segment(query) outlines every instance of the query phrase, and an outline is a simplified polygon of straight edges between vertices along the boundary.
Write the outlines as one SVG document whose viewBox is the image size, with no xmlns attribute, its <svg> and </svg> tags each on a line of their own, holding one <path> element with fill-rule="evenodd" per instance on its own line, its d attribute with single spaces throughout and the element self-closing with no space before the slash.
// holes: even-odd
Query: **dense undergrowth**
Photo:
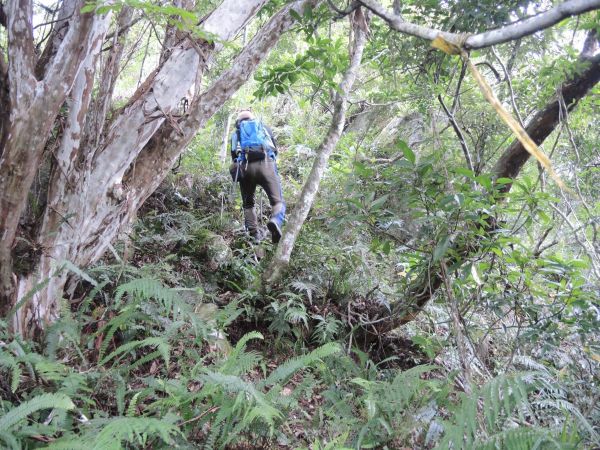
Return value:
<svg viewBox="0 0 600 450">
<path fill-rule="evenodd" d="M 583 448 L 598 445 L 595 360 L 579 350 L 576 341 L 586 337 L 581 323 L 575 328 L 565 307 L 556 316 L 551 303 L 520 304 L 518 311 L 500 302 L 497 286 L 489 291 L 475 280 L 486 272 L 486 285 L 517 282 L 513 271 L 536 271 L 554 280 L 552 285 L 522 284 L 519 289 L 568 296 L 561 304 L 574 303 L 574 313 L 584 320 L 586 289 L 577 287 L 578 268 L 555 258 L 529 261 L 514 244 L 509 255 L 499 251 L 492 263 L 480 261 L 455 277 L 455 294 L 467 297 L 479 289 L 479 305 L 461 301 L 463 317 L 468 318 L 472 349 L 469 374 L 461 367 L 446 309 L 440 302 L 430 306 L 425 317 L 384 339 L 360 341 L 361 319 L 350 312 L 366 302 L 388 302 L 422 262 L 413 254 L 392 251 L 381 237 L 394 231 L 382 225 L 393 206 L 379 210 L 377 193 L 369 198 L 349 198 L 338 207 L 357 211 L 353 214 L 317 210 L 302 237 L 299 254 L 282 285 L 265 293 L 260 282 L 261 269 L 273 251 L 270 242 L 252 243 L 244 235 L 226 177 L 196 178 L 191 186 L 186 177 L 174 177 L 151 198 L 136 226 L 101 265 L 77 274 L 85 279 L 62 304 L 61 319 L 50 327 L 41 342 L 24 341 L 8 334 L 6 322 L 1 324 L 0 346 L 1 396 L 0 440 L 5 448 L 93 449 L 124 448 L 287 448 L 333 449 L 348 448 L 562 448 Z M 482 195 L 465 190 L 462 215 L 481 208 Z M 343 244 L 363 233 L 372 233 L 371 248 Z M 395 270 L 399 286 L 384 285 L 383 272 Z M 518 315 L 519 331 L 503 324 L 506 317 Z M 436 217 L 417 226 L 441 229 Z M 341 223 L 334 217 L 354 217 L 354 228 Z M 359 184 L 366 168 L 359 167 L 351 181 Z M 424 201 L 440 201 L 438 191 L 432 192 Z M 472 313 L 484 303 L 486 315 Z M 562 320 L 543 318 L 547 313 Z M 445 217 L 443 227 L 453 225 Z M 340 225 L 351 232 L 339 233 Z"/>
<path fill-rule="evenodd" d="M 240 107 L 253 106 L 255 114 L 275 129 L 279 149 L 278 164 L 288 208 L 291 212 L 331 120 L 333 100 L 352 39 L 347 24 L 324 3 L 320 10 L 308 9 L 293 32 L 288 33 L 245 85 L 200 129 L 176 169 L 142 207 L 135 224 L 115 241 L 100 263 L 86 268 L 62 261 L 53 262 L 73 275 L 60 303 L 59 320 L 28 341 L 11 332 L 10 319 L 0 320 L 0 448 L 15 449 L 328 449 L 600 449 L 600 241 L 598 87 L 594 88 L 574 109 L 560 106 L 561 118 L 543 143 L 555 169 L 575 193 L 558 189 L 535 164 L 527 163 L 513 180 L 489 174 L 514 137 L 484 100 L 461 60 L 431 49 L 428 42 L 400 36 L 374 17 L 368 24 L 370 36 L 342 132 L 282 280 L 268 290 L 261 279 L 275 251 L 270 241 L 254 242 L 244 233 L 239 195 L 218 155 Z M 527 124 L 579 69 L 578 50 L 590 29 L 600 30 L 598 12 L 562 21 L 555 29 L 470 54 L 502 103 Z M 94 138 L 107 133 L 145 85 L 149 61 L 162 59 L 167 28 L 174 26 L 172 2 L 136 2 L 115 2 L 138 10 L 117 84 L 104 128 Z M 459 32 L 492 29 L 546 8 L 546 2 L 393 2 L 407 20 Z M 43 188 L 63 133 L 67 104 L 57 119 L 28 202 L 31 214 L 16 242 L 17 272 L 30 272 L 47 236 L 30 237 L 29 232 L 45 213 L 47 193 L 72 191 L 70 186 Z M 210 87 L 262 24 L 252 23 L 216 56 L 197 87 Z M 391 313 L 406 320 L 391 332 L 380 333 L 377 328 Z M 131 187 L 124 181 L 109 197 L 126 204 Z M 263 226 L 269 215 L 267 196 L 258 193 L 257 205 Z M 196 100 L 182 102 L 183 116 L 167 111 L 170 125 L 177 124 Z M 263 23 L 283 1 L 272 0 L 257 17 Z M 218 2 L 197 2 L 200 20 Z M 61 230 L 77 211 L 58 211 Z M 78 163 L 103 152 L 83 147 Z M 10 60 L 3 26 L 0 57 Z M 411 304 L 420 293 L 429 293 L 422 308 Z M 136 181 L 135 161 L 123 180 Z M 42 283 L 12 309 L 26 305 Z M 37 48 L 49 37 L 44 31 L 37 39 Z"/>
</svg>

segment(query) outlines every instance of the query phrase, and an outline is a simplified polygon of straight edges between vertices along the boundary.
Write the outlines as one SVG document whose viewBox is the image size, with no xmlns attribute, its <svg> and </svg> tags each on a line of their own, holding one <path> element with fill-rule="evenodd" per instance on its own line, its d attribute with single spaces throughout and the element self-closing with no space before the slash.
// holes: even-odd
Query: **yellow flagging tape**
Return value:
<svg viewBox="0 0 600 450">
<path fill-rule="evenodd" d="M 562 189 L 568 190 L 560 177 L 554 170 L 551 162 L 547 155 L 543 153 L 520 124 L 502 105 L 485 79 L 480 73 L 477 68 L 473 65 L 466 52 L 456 45 L 447 41 L 443 37 L 439 36 L 432 41 L 432 46 L 443 51 L 448 54 L 453 55 L 460 55 L 467 65 L 469 70 L 479 87 L 484 96 L 501 118 L 508 126 L 527 151 L 538 160 L 541 165 L 547 170 L 549 174 Z"/>
</svg>

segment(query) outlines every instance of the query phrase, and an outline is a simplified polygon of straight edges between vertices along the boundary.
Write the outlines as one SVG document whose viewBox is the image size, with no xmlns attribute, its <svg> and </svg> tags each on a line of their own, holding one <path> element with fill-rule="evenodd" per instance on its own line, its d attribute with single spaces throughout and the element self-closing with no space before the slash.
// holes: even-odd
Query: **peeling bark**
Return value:
<svg viewBox="0 0 600 450">
<path fill-rule="evenodd" d="M 25 0 L 8 3 L 8 28 L 9 54 L 8 71 L 10 107 L 9 123 L 6 129 L 7 136 L 0 163 L 0 228 L 2 235 L 0 241 L 0 313 L 6 313 L 15 299 L 15 288 L 12 277 L 12 248 L 16 235 L 19 220 L 26 205 L 28 193 L 39 165 L 44 147 L 60 107 L 64 101 L 89 51 L 103 36 L 97 24 L 108 19 L 94 14 L 82 14 L 69 29 L 53 59 L 48 66 L 44 79 L 38 82 L 34 75 L 35 60 L 33 49 L 32 12 L 31 3 Z"/>
<path fill-rule="evenodd" d="M 105 57 L 105 62 L 101 72 L 100 81 L 98 92 L 90 107 L 86 121 L 84 136 L 84 146 L 88 148 L 97 148 L 100 144 L 100 139 L 104 131 L 108 112 L 110 107 L 117 78 L 121 68 L 120 64 L 124 49 L 124 44 L 130 29 L 133 13 L 133 9 L 127 6 L 124 6 L 118 16 L 116 28 L 112 36 L 112 46 L 108 56 Z"/>
<path fill-rule="evenodd" d="M 233 61 L 230 69 L 226 70 L 191 106 L 188 114 L 178 122 L 178 128 L 168 128 L 163 130 L 150 142 L 135 162 L 135 169 L 128 174 L 126 181 L 128 186 L 132 187 L 132 193 L 135 197 L 134 205 L 144 201 L 158 186 L 186 146 L 194 136 L 197 130 L 203 126 L 206 122 L 251 76 L 259 63 L 265 58 L 284 32 L 290 29 L 294 22 L 294 18 L 288 13 L 291 8 L 301 11 L 308 5 L 317 5 L 319 0 L 298 0 L 284 8 L 274 16 L 269 21 Z"/>
<path fill-rule="evenodd" d="M 270 286 L 278 282 L 288 265 L 296 240 L 312 206 L 320 185 L 322 177 L 326 169 L 330 155 L 335 148 L 343 131 L 348 103 L 348 96 L 354 83 L 362 58 L 363 51 L 367 40 L 365 31 L 361 27 L 354 25 L 354 42 L 351 54 L 350 64 L 344 75 L 334 99 L 334 111 L 330 127 L 325 137 L 317 150 L 315 159 L 310 173 L 304 185 L 300 196 L 284 230 L 283 236 L 277 248 L 273 259 L 266 272 L 265 279 L 266 284 Z M 357 9 L 354 14 L 361 11 Z"/>
<path fill-rule="evenodd" d="M 35 73 L 36 79 L 40 80 L 44 78 L 47 67 L 56 54 L 67 33 L 70 22 L 74 19 L 75 8 L 77 4 L 77 0 L 63 0 L 59 13 L 50 35 L 48 42 L 38 60 L 35 67 Z"/>
<path fill-rule="evenodd" d="M 10 102 L 8 78 L 8 67 L 3 54 L 0 52 L 0 159 L 2 156 L 7 137 L 7 132 L 9 121 Z"/>
<path fill-rule="evenodd" d="M 48 195 L 48 203 L 39 237 L 44 253 L 34 272 L 19 277 L 10 289 L 18 295 L 3 303 L 5 314 L 10 305 L 20 301 L 31 286 L 47 281 L 17 313 L 13 321 L 16 331 L 29 335 L 35 330 L 56 319 L 56 305 L 65 285 L 66 273 L 58 273 L 63 261 L 67 260 L 82 267 L 98 259 L 129 217 L 124 213 L 130 208 L 137 210 L 141 204 L 131 205 L 133 199 L 122 186 L 122 177 L 150 139 L 165 121 L 175 126 L 179 102 L 196 80 L 196 70 L 204 70 L 215 45 L 208 42 L 203 43 L 203 58 L 190 42 L 183 41 L 174 48 L 169 57 L 146 81 L 143 86 L 109 126 L 104 140 L 92 134 L 86 140 L 81 136 L 89 101 L 94 70 L 82 70 L 74 88 L 68 120 L 68 129 L 64 134 L 57 157 L 57 164 Z M 267 0 L 254 0 L 245 3 L 243 7 L 235 0 L 225 0 L 204 22 L 204 28 L 221 40 L 229 40 L 249 21 Z M 59 60 L 65 44 L 81 23 L 75 19 L 54 60 Z M 112 73 L 106 75 L 105 88 L 108 94 L 112 92 L 116 71 L 113 67 Z M 102 122 L 105 118 L 106 104 L 98 108 L 97 118 Z M 88 69 L 93 67 L 94 54 L 88 47 L 83 54 L 90 56 Z M 46 77 L 52 76 L 55 63 L 51 62 Z M 8 261 L 6 273 L 9 282 L 12 275 Z M 237 12 L 232 19 L 226 15 L 235 7 Z M 28 167 L 26 163 L 20 162 L 17 167 Z M 0 229 L 6 230 L 0 222 Z M 7 252 L 10 257 L 10 244 Z"/>
<path fill-rule="evenodd" d="M 46 211 L 39 234 L 38 245 L 43 249 L 53 249 L 42 253 L 36 271 L 48 274 L 48 282 L 42 290 L 46 295 L 36 298 L 35 309 L 25 307 L 18 310 L 13 319 L 13 330 L 22 334 L 29 328 L 32 321 L 37 320 L 52 321 L 58 317 L 57 303 L 61 296 L 67 273 L 58 273 L 53 277 L 49 277 L 69 255 L 64 253 L 65 243 L 57 240 L 53 232 L 62 223 L 71 228 L 70 220 L 61 213 L 63 200 L 68 194 L 72 186 L 76 184 L 78 173 L 77 168 L 78 156 L 81 146 L 86 116 L 92 97 L 96 63 L 100 53 L 104 35 L 108 29 L 109 21 L 107 16 L 105 20 L 96 22 L 94 31 L 100 38 L 95 40 L 75 80 L 66 104 L 69 111 L 65 124 L 61 143 L 54 156 L 54 163 L 49 180 Z M 25 275 L 17 274 L 17 292 L 27 292 L 25 287 L 33 284 L 30 274 Z"/>
</svg>

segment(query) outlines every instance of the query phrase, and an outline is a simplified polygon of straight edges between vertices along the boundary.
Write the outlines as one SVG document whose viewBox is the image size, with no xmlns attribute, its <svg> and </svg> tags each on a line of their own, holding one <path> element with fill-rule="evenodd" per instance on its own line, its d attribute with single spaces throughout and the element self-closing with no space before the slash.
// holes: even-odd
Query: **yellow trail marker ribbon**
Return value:
<svg viewBox="0 0 600 450">
<path fill-rule="evenodd" d="M 526 131 L 520 124 L 502 105 L 485 79 L 473 64 L 465 51 L 455 44 L 449 42 L 439 35 L 432 42 L 433 47 L 441 50 L 450 55 L 460 55 L 467 65 L 469 70 L 487 101 L 488 101 L 500 117 L 508 126 L 526 150 L 529 153 L 536 158 L 539 163 L 547 170 L 552 179 L 554 179 L 560 188 L 569 190 L 565 185 L 560 176 L 556 173 L 548 156 L 540 150 L 536 143 L 531 138 Z"/>
</svg>

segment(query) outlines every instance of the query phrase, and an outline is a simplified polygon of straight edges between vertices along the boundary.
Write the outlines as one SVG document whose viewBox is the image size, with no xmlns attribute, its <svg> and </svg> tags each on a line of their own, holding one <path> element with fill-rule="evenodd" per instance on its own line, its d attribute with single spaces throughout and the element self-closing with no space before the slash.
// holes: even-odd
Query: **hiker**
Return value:
<svg viewBox="0 0 600 450">
<path fill-rule="evenodd" d="M 266 126 L 256 119 L 250 110 L 242 110 L 238 115 L 235 125 L 235 129 L 231 136 L 231 154 L 233 161 L 230 171 L 234 182 L 239 182 L 244 212 L 245 226 L 250 235 L 258 241 L 262 238 L 255 209 L 255 194 L 257 185 L 261 186 L 267 194 L 272 209 L 270 219 L 267 224 L 273 243 L 278 243 L 281 237 L 286 206 L 283 197 L 280 180 L 276 165 L 276 158 L 278 151 L 275 139 L 270 128 Z"/>
</svg>

